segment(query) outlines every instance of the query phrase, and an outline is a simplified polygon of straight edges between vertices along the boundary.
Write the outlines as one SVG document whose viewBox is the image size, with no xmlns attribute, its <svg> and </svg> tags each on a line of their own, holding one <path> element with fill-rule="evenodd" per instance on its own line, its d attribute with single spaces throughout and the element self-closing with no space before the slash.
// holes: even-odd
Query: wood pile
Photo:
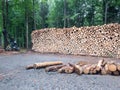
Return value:
<svg viewBox="0 0 120 90">
<path fill-rule="evenodd" d="M 112 75 L 119 76 L 120 74 L 120 63 L 119 63 L 112 61 L 106 61 L 103 59 L 104 60 L 99 60 L 98 63 L 90 63 L 83 61 L 78 62 L 77 64 L 73 64 L 69 63 L 67 64 L 63 64 L 63 62 L 59 61 L 46 62 L 36 63 L 32 65 L 28 65 L 26 68 L 27 70 L 32 69 L 36 69 L 45 68 L 45 71 L 48 72 L 53 72 L 64 73 L 68 74 L 75 73 L 79 75 L 85 74 L 86 75 L 93 75 L 97 74 L 102 75 L 109 75 L 107 74 Z"/>
<path fill-rule="evenodd" d="M 47 52 L 56 53 L 68 54 L 81 55 L 87 55 L 102 56 L 111 57 L 120 58 L 120 24 L 115 23 L 113 24 L 107 24 L 99 26 L 100 25 L 96 26 L 87 27 L 89 26 L 84 27 L 76 28 L 78 27 L 64 28 L 63 29 L 57 28 L 47 28 L 39 30 L 37 30 L 33 31 L 31 35 L 32 39 L 33 47 L 31 48 L 35 51 L 43 53 L 49 53 Z"/>
</svg>

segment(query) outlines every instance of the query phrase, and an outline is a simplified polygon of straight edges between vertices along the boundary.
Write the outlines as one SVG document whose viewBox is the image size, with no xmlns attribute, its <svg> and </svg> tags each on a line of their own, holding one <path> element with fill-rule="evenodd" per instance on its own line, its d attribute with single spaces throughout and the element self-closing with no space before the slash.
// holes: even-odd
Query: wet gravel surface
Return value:
<svg viewBox="0 0 120 90">
<path fill-rule="evenodd" d="M 101 59 L 100 57 L 81 56 L 73 56 L 67 55 L 69 56 L 63 55 L 44 54 L 30 53 L 28 54 L 9 55 L 0 55 L 0 90 L 120 90 L 120 76 L 116 76 L 104 75 L 106 76 L 98 75 L 83 75 L 79 76 L 75 74 L 60 74 L 56 72 L 45 72 L 44 69 L 30 70 L 25 70 L 25 66 L 31 64 L 38 62 L 49 61 L 53 61 L 60 60 L 64 62 L 64 63 L 68 63 L 69 62 L 74 63 L 81 60 L 88 60 L 94 62 Z M 116 59 L 104 58 L 107 60 L 114 60 Z M 117 61 L 120 61 L 120 59 L 117 59 Z"/>
</svg>

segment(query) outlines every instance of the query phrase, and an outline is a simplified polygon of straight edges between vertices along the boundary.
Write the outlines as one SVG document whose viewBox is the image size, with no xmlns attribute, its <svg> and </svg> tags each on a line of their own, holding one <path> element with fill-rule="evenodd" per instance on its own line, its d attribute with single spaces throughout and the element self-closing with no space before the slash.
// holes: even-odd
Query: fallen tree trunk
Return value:
<svg viewBox="0 0 120 90">
<path fill-rule="evenodd" d="M 74 65 L 75 73 L 78 73 L 76 74 L 81 75 L 83 72 L 83 68 L 82 67 L 78 65 Z"/>
<path fill-rule="evenodd" d="M 44 62 L 40 63 L 36 63 L 32 66 L 36 69 L 39 68 L 42 68 L 55 65 L 60 65 L 64 64 L 60 61 L 53 61 L 49 62 Z"/>
<path fill-rule="evenodd" d="M 105 70 L 105 68 L 101 68 L 101 70 L 100 74 L 103 75 L 107 75 L 108 73 L 109 72 Z M 111 73 L 109 73 L 109 74 L 110 74 Z"/>
<path fill-rule="evenodd" d="M 96 74 L 105 75 L 110 74 L 108 75 L 113 75 L 117 76 L 120 75 L 120 64 L 112 61 L 99 60 L 98 63 L 94 64 L 85 63 L 81 62 L 77 64 L 72 64 L 68 63 L 67 65 L 62 65 L 64 64 L 60 61 L 44 62 L 40 63 L 36 63 L 32 65 L 28 65 L 26 68 L 28 71 L 28 69 L 39 68 L 45 68 L 45 71 L 47 72 L 54 71 L 52 72 L 57 71 L 60 73 L 65 73 L 69 74 L 74 72 L 78 74 L 78 75 L 85 74 L 93 74 L 91 75 Z"/>
<path fill-rule="evenodd" d="M 34 65 L 30 65 L 26 66 L 26 68 L 27 70 L 35 68 L 32 66 Z"/>
<path fill-rule="evenodd" d="M 114 70 L 113 75 L 118 76 L 120 75 L 119 71 L 115 71 Z"/>
<path fill-rule="evenodd" d="M 53 71 L 53 72 L 57 71 L 61 68 L 67 65 L 53 65 L 55 66 L 50 66 L 45 68 L 45 71 L 48 72 Z"/>
<path fill-rule="evenodd" d="M 120 64 L 118 62 L 117 67 L 117 69 L 120 73 Z"/>
<path fill-rule="evenodd" d="M 65 73 L 70 74 L 74 72 L 74 67 L 68 65 L 66 66 L 65 66 L 59 69 L 58 72 L 61 73 Z"/>
<path fill-rule="evenodd" d="M 83 68 L 83 73 L 86 74 L 90 74 L 90 72 L 91 64 L 87 64 L 89 65 L 85 65 Z"/>
<path fill-rule="evenodd" d="M 80 61 L 75 65 L 83 66 L 89 64 L 87 61 Z"/>
</svg>

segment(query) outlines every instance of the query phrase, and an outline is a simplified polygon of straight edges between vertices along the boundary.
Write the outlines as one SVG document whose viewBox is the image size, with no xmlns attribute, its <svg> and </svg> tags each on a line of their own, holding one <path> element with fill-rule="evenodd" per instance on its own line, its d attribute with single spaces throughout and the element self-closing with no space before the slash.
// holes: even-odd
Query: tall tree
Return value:
<svg viewBox="0 0 120 90">
<path fill-rule="evenodd" d="M 36 30 L 36 26 L 35 13 L 36 13 L 35 6 L 36 2 L 35 4 L 36 0 L 33 0 L 33 29 Z"/>
<path fill-rule="evenodd" d="M 2 0 L 2 12 L 3 24 L 3 29 L 6 29 L 6 17 L 5 6 L 6 8 L 5 0 Z"/>
<path fill-rule="evenodd" d="M 0 46 L 3 46 L 3 42 L 2 35 L 2 31 L 3 27 L 2 29 L 3 25 L 2 14 L 2 0 L 0 2 Z"/>
<path fill-rule="evenodd" d="M 28 50 L 29 46 L 29 39 L 28 32 L 29 34 L 28 29 L 29 29 L 28 26 L 28 17 L 29 13 L 27 12 L 29 12 L 29 8 L 27 4 L 28 4 L 28 0 L 25 0 L 25 21 L 26 33 L 26 47 Z"/>
<path fill-rule="evenodd" d="M 64 27 L 67 27 L 66 24 L 67 26 L 66 22 L 67 24 L 67 19 L 66 18 L 67 14 L 66 9 L 66 3 L 67 5 L 66 0 L 64 0 Z"/>
<path fill-rule="evenodd" d="M 4 34 L 3 32 L 4 36 L 4 48 L 5 50 L 8 44 L 7 35 L 7 29 L 6 31 L 7 27 L 8 23 L 7 25 L 7 20 L 8 16 L 7 18 L 8 14 L 8 0 L 2 0 L 2 14 L 3 22 L 3 26 Z"/>
<path fill-rule="evenodd" d="M 40 3 L 40 11 L 39 12 L 40 18 L 39 18 L 41 22 L 40 24 L 40 28 L 47 28 L 48 26 L 48 22 L 47 24 L 48 16 L 47 18 L 48 12 L 49 8 L 48 10 L 49 7 L 47 1 L 48 0 L 42 0 Z"/>
</svg>

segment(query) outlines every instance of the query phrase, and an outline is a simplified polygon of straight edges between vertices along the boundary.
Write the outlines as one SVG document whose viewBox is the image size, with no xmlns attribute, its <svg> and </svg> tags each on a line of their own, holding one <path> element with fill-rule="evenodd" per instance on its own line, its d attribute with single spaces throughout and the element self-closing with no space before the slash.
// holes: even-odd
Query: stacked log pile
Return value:
<svg viewBox="0 0 120 90">
<path fill-rule="evenodd" d="M 79 75 L 85 74 L 86 75 L 90 75 L 88 74 L 92 75 L 96 74 L 103 75 L 109 75 L 107 74 L 112 75 L 119 76 L 120 74 L 120 63 L 119 63 L 112 61 L 106 61 L 103 59 L 104 60 L 99 60 L 98 63 L 93 63 L 95 64 L 86 62 L 83 61 L 76 64 L 72 64 L 68 63 L 69 64 L 63 64 L 63 62 L 59 61 L 46 62 L 36 63 L 32 65 L 28 65 L 26 68 L 27 70 L 30 69 L 36 69 L 45 68 L 45 71 L 48 72 L 54 72 L 65 73 L 69 74 L 73 73 L 77 73 Z"/>
<path fill-rule="evenodd" d="M 43 53 L 47 52 L 58 53 L 68 54 L 81 55 L 89 55 L 100 56 L 104 56 L 111 57 L 120 58 L 120 24 L 114 23 L 116 24 L 110 24 L 99 26 L 84 27 L 76 28 L 78 27 L 66 28 L 61 29 L 59 28 L 49 28 L 38 30 L 33 31 L 31 35 L 32 39 L 33 47 L 31 48 L 35 51 Z"/>
</svg>

